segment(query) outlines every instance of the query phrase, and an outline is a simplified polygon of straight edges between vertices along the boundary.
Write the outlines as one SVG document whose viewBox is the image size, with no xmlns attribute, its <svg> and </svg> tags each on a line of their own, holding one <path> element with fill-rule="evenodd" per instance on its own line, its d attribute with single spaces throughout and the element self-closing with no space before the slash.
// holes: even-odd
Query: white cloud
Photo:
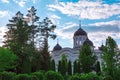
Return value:
<svg viewBox="0 0 120 80">
<path fill-rule="evenodd" d="M 3 37 L 4 36 L 6 31 L 7 31 L 7 28 L 5 26 L 1 26 L 0 29 L 0 46 L 4 45 L 3 44 L 4 39 L 5 40 Z"/>
<path fill-rule="evenodd" d="M 113 21 L 105 22 L 98 22 L 93 24 L 89 24 L 89 26 L 95 26 L 104 27 L 106 25 L 112 25 L 110 26 L 115 25 L 117 25 L 120 29 L 120 21 L 114 20 Z"/>
<path fill-rule="evenodd" d="M 56 19 L 60 19 L 62 18 L 56 15 L 52 15 L 49 17 Z"/>
<path fill-rule="evenodd" d="M 108 36 L 110 36 L 114 39 L 120 39 L 120 33 L 110 32 L 104 32 L 100 31 L 98 32 L 92 32 L 88 33 L 88 35 L 91 41 L 93 41 L 95 46 L 98 47 L 102 44 L 102 41 L 106 42 L 105 41 Z"/>
<path fill-rule="evenodd" d="M 4 3 L 9 3 L 9 0 L 0 0 Z"/>
<path fill-rule="evenodd" d="M 54 23 L 54 24 L 59 25 L 59 20 L 60 22 L 61 17 L 54 14 L 53 15 L 49 15 L 50 20 Z"/>
<path fill-rule="evenodd" d="M 48 5 L 49 10 L 57 10 L 61 12 L 63 14 L 65 14 L 69 16 L 79 16 L 81 13 L 81 18 L 84 19 L 103 19 L 111 17 L 111 16 L 120 14 L 120 5 L 118 4 L 110 4 L 112 5 L 107 4 L 103 4 L 100 2 L 95 2 L 83 0 L 84 1 L 80 1 L 76 3 L 68 2 L 64 3 L 66 2 L 59 2 L 59 4 Z"/>
<path fill-rule="evenodd" d="M 21 7 L 24 7 L 25 3 L 29 0 L 12 0 L 15 2 Z"/>
<path fill-rule="evenodd" d="M 0 11 L 0 18 L 1 18 L 5 17 L 9 15 L 9 12 L 7 11 Z"/>
<path fill-rule="evenodd" d="M 59 36 L 61 36 L 63 39 L 72 39 L 73 36 L 73 33 L 71 31 L 69 31 L 67 29 L 69 29 L 75 27 L 77 24 L 71 22 L 69 22 L 64 25 L 65 26 L 59 29 L 57 29 L 55 31 L 56 34 Z M 65 31 L 64 30 L 65 30 Z M 67 30 L 67 31 L 66 31 Z"/>
</svg>

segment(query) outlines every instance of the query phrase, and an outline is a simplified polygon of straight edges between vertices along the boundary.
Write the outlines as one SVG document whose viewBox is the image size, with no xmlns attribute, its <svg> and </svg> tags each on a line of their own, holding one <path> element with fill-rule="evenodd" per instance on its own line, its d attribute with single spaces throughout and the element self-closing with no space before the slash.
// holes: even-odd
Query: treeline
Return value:
<svg viewBox="0 0 120 80">
<path fill-rule="evenodd" d="M 18 73 L 29 73 L 34 72 L 39 70 L 43 70 L 47 71 L 49 70 L 50 60 L 50 55 L 48 49 L 49 47 L 48 42 L 48 38 L 56 39 L 56 35 L 54 34 L 54 30 L 56 27 L 57 26 L 53 24 L 50 19 L 46 17 L 46 18 L 41 21 L 40 22 L 39 18 L 36 13 L 37 10 L 32 6 L 30 10 L 28 10 L 28 12 L 24 18 L 24 15 L 19 11 L 17 12 L 13 18 L 12 16 L 12 18 L 7 25 L 8 29 L 5 36 L 4 37 L 5 39 L 3 48 L 4 47 L 8 49 L 14 53 L 17 57 L 17 58 L 14 64 L 16 65 L 11 71 Z"/>
<path fill-rule="evenodd" d="M 50 19 L 46 17 L 46 18 L 41 21 L 40 21 L 38 15 L 37 17 L 36 12 L 37 10 L 33 7 L 32 6 L 30 10 L 28 10 L 28 13 L 25 18 L 24 16 L 20 11 L 16 13 L 16 15 L 11 19 L 7 25 L 8 29 L 4 37 L 5 38 L 4 45 L 4 46 L 0 48 L 0 80 L 120 80 L 120 56 L 120 52 L 115 41 L 110 37 L 109 36 L 106 40 L 106 44 L 101 48 L 102 52 L 101 56 L 102 60 L 101 67 L 100 64 L 97 60 L 97 58 L 94 53 L 91 49 L 89 45 L 90 44 L 85 44 L 80 51 L 78 58 L 74 63 L 71 63 L 71 61 L 67 61 L 66 57 L 64 54 L 59 62 L 57 70 L 56 68 L 55 61 L 50 59 L 50 54 L 48 48 L 49 48 L 48 39 L 50 38 L 55 39 L 57 35 L 53 34 L 56 27 L 57 26 L 53 24 Z M 73 67 L 73 71 L 72 73 L 72 69 Z"/>
</svg>

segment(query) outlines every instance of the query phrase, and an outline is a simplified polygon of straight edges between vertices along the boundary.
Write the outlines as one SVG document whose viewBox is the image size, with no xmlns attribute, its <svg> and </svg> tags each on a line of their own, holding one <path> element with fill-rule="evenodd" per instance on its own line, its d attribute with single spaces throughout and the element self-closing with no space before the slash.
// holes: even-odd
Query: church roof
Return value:
<svg viewBox="0 0 120 80">
<path fill-rule="evenodd" d="M 87 33 L 81 28 L 79 28 L 74 34 L 74 36 L 84 35 L 87 36 Z"/>
<path fill-rule="evenodd" d="M 88 38 L 87 38 L 83 44 L 89 44 L 87 45 L 93 46 L 92 40 L 91 42 Z"/>
<path fill-rule="evenodd" d="M 63 48 L 57 43 L 55 47 L 54 46 L 53 51 L 60 50 Z"/>
</svg>

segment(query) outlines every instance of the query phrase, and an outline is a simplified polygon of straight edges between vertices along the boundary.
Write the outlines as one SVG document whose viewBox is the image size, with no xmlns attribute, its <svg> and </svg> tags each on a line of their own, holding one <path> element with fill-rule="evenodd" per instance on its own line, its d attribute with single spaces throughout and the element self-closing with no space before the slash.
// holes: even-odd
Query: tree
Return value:
<svg viewBox="0 0 120 80">
<path fill-rule="evenodd" d="M 41 70 L 41 63 L 43 60 L 43 58 L 41 54 L 41 51 L 37 50 L 34 52 L 33 51 L 32 62 L 32 72 L 38 71 Z"/>
<path fill-rule="evenodd" d="M 104 74 L 104 75 L 106 78 L 106 80 L 116 79 L 115 75 L 116 71 L 115 73 L 116 69 L 119 69 L 118 65 L 117 67 L 116 64 L 117 62 L 115 57 L 117 53 L 116 51 L 117 45 L 113 38 L 112 38 L 109 36 L 106 40 L 106 44 L 103 50 L 102 58 L 103 60 L 102 64 L 103 68 L 102 67 Z M 108 76 L 110 77 L 107 77 Z"/>
<path fill-rule="evenodd" d="M 81 68 L 79 60 L 77 63 L 77 73 L 81 74 L 79 73 L 81 73 Z"/>
<path fill-rule="evenodd" d="M 7 49 L 0 47 L 0 65 L 1 63 L 0 68 L 0 72 L 11 69 L 14 69 L 16 67 L 15 62 L 16 64 L 17 57 L 13 52 L 8 49 Z"/>
<path fill-rule="evenodd" d="M 51 66 L 51 70 L 56 71 L 55 64 L 54 58 L 52 61 L 51 59 L 51 65 L 50 63 Z"/>
<path fill-rule="evenodd" d="M 42 66 L 42 70 L 46 70 L 45 71 L 49 70 L 50 66 L 50 55 L 48 49 L 49 48 L 48 45 L 48 39 L 50 38 L 55 39 L 56 37 L 55 33 L 54 35 L 54 30 L 56 27 L 51 21 L 50 19 L 46 17 L 43 21 L 39 23 L 39 30 L 40 34 L 39 34 L 42 38 L 43 41 L 42 42 L 41 53 L 43 57 L 44 61 L 43 59 Z"/>
<path fill-rule="evenodd" d="M 73 68 L 74 73 L 73 71 L 74 74 L 77 73 L 77 61 L 75 59 L 74 64 L 74 70 Z"/>
<path fill-rule="evenodd" d="M 68 64 L 68 75 L 72 75 L 72 68 L 71 61 L 69 61 Z"/>
<path fill-rule="evenodd" d="M 96 68 L 96 72 L 99 76 L 101 73 L 100 62 L 98 61 L 97 60 Z"/>
<path fill-rule="evenodd" d="M 36 34 L 38 32 L 37 27 L 39 27 L 34 24 L 38 21 L 39 21 L 39 18 L 36 14 L 37 9 L 33 8 L 35 7 L 33 5 L 30 9 L 29 11 L 28 9 L 28 14 L 27 15 L 28 19 L 28 23 L 29 21 L 31 25 L 30 26 L 31 35 L 30 33 L 31 37 L 31 38 L 33 45 L 34 46 Z"/>
<path fill-rule="evenodd" d="M 58 71 L 60 74 L 62 69 L 61 68 L 61 61 L 59 61 L 58 64 Z"/>
<path fill-rule="evenodd" d="M 8 32 L 7 30 L 5 37 L 6 39 L 5 43 L 5 47 L 9 48 L 12 52 L 13 50 L 13 53 L 17 55 L 18 59 L 17 66 L 17 70 L 18 74 L 20 72 L 30 72 L 30 66 L 31 68 L 30 63 L 32 62 L 30 62 L 31 60 L 32 52 L 34 52 L 34 46 L 31 45 L 30 38 L 30 29 L 26 21 L 23 20 L 23 14 L 19 12 L 17 13 L 16 13 L 15 17 L 12 18 L 12 20 L 8 20 L 11 22 L 8 24 L 7 23 L 8 28 Z M 29 67 L 26 66 L 30 65 L 29 66 Z"/>
<path fill-rule="evenodd" d="M 79 58 L 78 62 L 79 61 L 81 65 L 81 70 L 83 73 L 87 73 L 92 71 L 95 66 L 94 66 L 96 62 L 97 59 L 90 47 L 89 44 L 84 44 L 86 45 L 83 45 L 80 51 Z"/>
<path fill-rule="evenodd" d="M 64 77 L 66 75 L 67 69 L 67 62 L 66 55 L 64 54 L 62 55 L 61 64 L 61 73 Z"/>
</svg>

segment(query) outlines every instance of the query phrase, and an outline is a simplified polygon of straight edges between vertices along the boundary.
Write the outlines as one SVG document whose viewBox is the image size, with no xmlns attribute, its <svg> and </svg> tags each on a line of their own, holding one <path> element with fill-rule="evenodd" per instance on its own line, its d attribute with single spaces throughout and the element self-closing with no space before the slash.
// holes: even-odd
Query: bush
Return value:
<svg viewBox="0 0 120 80">
<path fill-rule="evenodd" d="M 49 71 L 45 73 L 46 80 L 64 80 L 62 75 L 59 73 L 53 71 Z"/>
<path fill-rule="evenodd" d="M 30 80 L 30 76 L 27 74 L 17 74 L 19 75 L 15 76 L 14 80 Z"/>
<path fill-rule="evenodd" d="M 99 80 L 99 77 L 95 74 L 91 72 L 86 74 L 81 75 L 80 79 L 81 77 L 81 80 Z"/>
<path fill-rule="evenodd" d="M 81 80 L 80 77 L 80 75 L 79 74 L 75 74 L 73 75 L 68 79 L 71 80 Z"/>
<path fill-rule="evenodd" d="M 38 79 L 35 75 L 31 75 L 30 77 L 29 75 L 29 80 L 41 80 L 43 79 Z"/>
<path fill-rule="evenodd" d="M 1 72 L 0 75 L 0 80 L 14 80 L 14 77 L 16 74 L 12 72 Z"/>
<path fill-rule="evenodd" d="M 44 76 L 42 72 L 36 72 L 32 73 L 32 75 L 38 78 L 38 80 L 44 80 Z"/>
</svg>

